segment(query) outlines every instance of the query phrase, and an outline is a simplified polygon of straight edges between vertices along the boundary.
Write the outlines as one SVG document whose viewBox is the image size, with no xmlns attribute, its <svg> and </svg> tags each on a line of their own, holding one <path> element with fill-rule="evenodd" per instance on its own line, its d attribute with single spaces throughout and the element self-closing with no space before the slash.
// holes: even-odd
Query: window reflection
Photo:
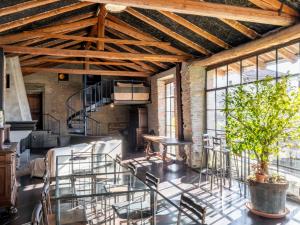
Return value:
<svg viewBox="0 0 300 225">
<path fill-rule="evenodd" d="M 207 110 L 207 129 L 211 129 L 214 130 L 215 128 L 215 110 Z"/>
<path fill-rule="evenodd" d="M 217 88 L 216 87 L 216 71 L 214 68 L 213 70 L 207 71 L 207 89 Z"/>
<path fill-rule="evenodd" d="M 242 60 L 242 83 L 246 83 L 251 82 L 256 80 L 257 76 L 257 70 L 256 61 L 256 57 L 252 57 L 244 60 Z"/>
<path fill-rule="evenodd" d="M 289 45 L 289 46 L 278 49 L 278 76 L 284 76 L 288 74 L 294 75 L 300 73 L 300 69 L 299 52 L 299 44 L 297 43 L 298 44 Z"/>
<path fill-rule="evenodd" d="M 228 65 L 228 84 L 229 86 L 232 85 L 240 84 L 241 83 L 240 68 L 240 61 L 238 62 L 236 62 Z"/>
<path fill-rule="evenodd" d="M 258 58 L 258 78 L 259 80 L 263 79 L 268 76 L 271 77 L 276 77 L 276 52 L 275 50 L 259 55 Z"/>
<path fill-rule="evenodd" d="M 217 68 L 217 87 L 223 87 L 227 86 L 227 66 L 222 66 L 224 67 Z"/>
<path fill-rule="evenodd" d="M 207 104 L 207 109 L 215 109 L 215 91 L 209 91 L 211 92 L 207 92 L 206 96 L 207 100 L 206 98 Z"/>
</svg>

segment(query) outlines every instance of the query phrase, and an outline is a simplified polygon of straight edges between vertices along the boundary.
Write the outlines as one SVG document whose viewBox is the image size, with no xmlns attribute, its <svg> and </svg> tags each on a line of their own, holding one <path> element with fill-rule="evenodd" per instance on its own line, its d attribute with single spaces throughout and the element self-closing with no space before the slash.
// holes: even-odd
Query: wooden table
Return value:
<svg viewBox="0 0 300 225">
<path fill-rule="evenodd" d="M 181 141 L 175 138 L 169 138 L 164 136 L 144 135 L 143 136 L 144 139 L 147 143 L 145 148 L 145 152 L 148 160 L 152 157 L 155 156 L 161 157 L 163 161 L 166 162 L 168 158 L 167 158 L 166 154 L 167 155 L 168 146 L 179 146 L 179 153 L 180 155 L 183 159 L 186 164 L 187 162 L 187 155 L 185 151 L 182 147 L 187 146 L 189 147 L 189 151 L 191 152 L 191 148 L 192 142 L 188 141 Z M 160 152 L 154 152 L 152 148 L 152 143 L 154 143 L 161 144 L 163 147 L 163 152 L 161 156 Z"/>
</svg>

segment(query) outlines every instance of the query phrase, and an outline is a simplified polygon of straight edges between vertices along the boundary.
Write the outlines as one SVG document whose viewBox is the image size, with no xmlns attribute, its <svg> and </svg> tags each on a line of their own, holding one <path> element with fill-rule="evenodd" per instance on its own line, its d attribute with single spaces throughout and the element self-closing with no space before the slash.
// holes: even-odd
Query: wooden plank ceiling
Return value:
<svg viewBox="0 0 300 225">
<path fill-rule="evenodd" d="M 223 0 L 184 0 L 170 0 L 166 1 L 156 0 L 141 1 L 137 0 L 13 0 L 0 2 L 0 47 L 4 48 L 7 56 L 19 55 L 24 76 L 36 72 L 42 72 L 136 77 L 146 77 L 173 67 L 174 63 L 201 58 L 207 58 L 214 54 L 226 49 L 230 49 L 243 43 L 260 38 L 268 32 L 297 23 L 299 17 L 298 8 L 290 1 L 268 0 L 232 0 L 225 4 Z M 112 13 L 106 10 L 105 5 L 110 3 L 128 6 L 125 10 L 119 13 Z M 287 48 L 283 54 L 288 59 L 294 60 L 295 53 Z M 266 61 L 273 56 L 266 56 Z"/>
</svg>

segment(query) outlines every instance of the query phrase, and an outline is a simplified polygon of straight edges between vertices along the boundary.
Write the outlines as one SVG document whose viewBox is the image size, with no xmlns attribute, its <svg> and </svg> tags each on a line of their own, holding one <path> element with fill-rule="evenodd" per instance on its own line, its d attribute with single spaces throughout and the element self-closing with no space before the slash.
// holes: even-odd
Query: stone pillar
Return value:
<svg viewBox="0 0 300 225">
<path fill-rule="evenodd" d="M 10 88 L 5 90 L 5 97 L 6 99 L 4 107 L 5 107 L 5 115 L 6 121 L 30 121 L 32 120 L 29 106 L 25 87 L 23 77 L 19 60 L 18 56 L 6 58 L 6 74 L 9 74 L 10 78 Z"/>
<path fill-rule="evenodd" d="M 191 154 L 187 150 L 189 162 L 191 162 L 190 167 L 200 167 L 200 157 L 202 149 L 202 135 L 204 131 L 205 127 L 205 68 L 200 66 L 195 65 L 186 63 L 183 63 L 182 68 L 182 94 L 183 112 L 184 130 L 184 134 L 185 140 L 189 140 L 193 142 Z"/>
</svg>

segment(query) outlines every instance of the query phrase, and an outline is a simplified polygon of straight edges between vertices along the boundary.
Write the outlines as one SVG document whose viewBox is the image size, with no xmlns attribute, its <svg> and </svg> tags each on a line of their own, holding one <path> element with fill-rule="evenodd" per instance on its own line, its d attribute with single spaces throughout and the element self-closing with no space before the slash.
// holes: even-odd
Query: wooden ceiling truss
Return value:
<svg viewBox="0 0 300 225">
<path fill-rule="evenodd" d="M 191 60 L 202 55 L 205 59 L 216 53 L 197 41 L 188 37 L 140 12 L 138 8 L 156 10 L 162 16 L 190 31 L 196 36 L 224 50 L 229 50 L 234 47 L 220 37 L 193 23 L 179 14 L 187 14 L 195 16 L 203 16 L 217 18 L 228 27 L 253 40 L 261 38 L 263 35 L 245 25 L 241 21 L 280 26 L 289 26 L 298 22 L 299 14 L 296 10 L 277 0 L 248 0 L 258 8 L 236 6 L 225 4 L 213 3 L 202 0 L 198 1 L 188 0 L 180 3 L 176 0 L 163 1 L 157 0 L 142 1 L 136 0 L 83 0 L 79 2 L 0 24 L 0 33 L 4 33 L 0 39 L 0 45 L 8 56 L 19 55 L 23 72 L 27 75 L 36 72 L 45 72 L 113 76 L 146 77 L 172 67 L 174 63 Z M 154 35 L 143 31 L 135 26 L 124 21 L 109 12 L 105 8 L 105 3 L 113 3 L 127 6 L 126 13 L 136 20 L 141 21 L 155 29 L 186 48 L 198 53 L 196 56 L 169 41 L 161 40 Z M 60 0 L 30 0 L 25 2 L 0 9 L 0 17 L 17 14 L 26 10 L 31 10 L 52 4 L 58 4 Z M 73 11 L 83 9 L 95 5 L 99 6 L 97 12 L 80 13 L 35 29 L 12 33 L 11 31 L 32 23 L 61 15 Z M 293 61 L 297 59 L 297 52 L 291 47 L 287 47 L 280 52 L 280 56 Z M 84 69 L 69 69 L 61 68 L 63 64 L 82 65 Z M 271 54 L 264 54 L 261 58 L 261 65 L 275 57 Z M 239 70 L 235 65 L 231 65 L 230 69 Z M 252 65 L 251 59 L 246 62 Z"/>
</svg>

